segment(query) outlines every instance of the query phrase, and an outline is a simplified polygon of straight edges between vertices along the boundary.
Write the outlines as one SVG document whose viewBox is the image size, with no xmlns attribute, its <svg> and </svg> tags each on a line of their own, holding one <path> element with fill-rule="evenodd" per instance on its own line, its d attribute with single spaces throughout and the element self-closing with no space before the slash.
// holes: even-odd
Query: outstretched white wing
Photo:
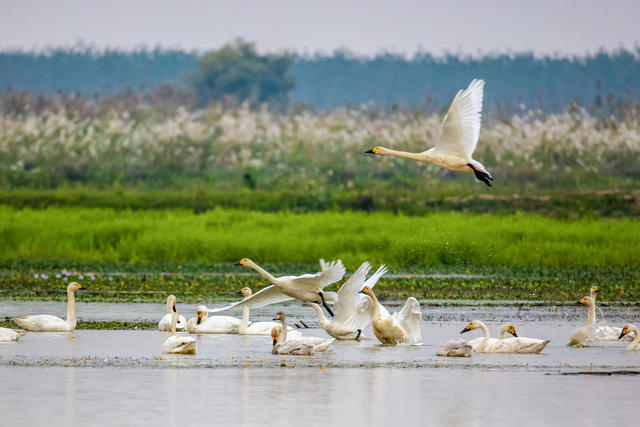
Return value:
<svg viewBox="0 0 640 427">
<path fill-rule="evenodd" d="M 401 311 L 393 313 L 394 320 L 407 332 L 411 344 L 418 344 L 422 341 L 420 328 L 421 320 L 421 308 L 419 302 L 413 297 L 409 297 Z"/>
<path fill-rule="evenodd" d="M 362 298 L 370 299 L 364 295 L 358 293 L 363 287 L 367 275 L 371 267 L 368 262 L 363 262 L 361 265 L 349 278 L 341 287 L 337 293 L 338 299 L 333 311 L 335 314 L 333 321 L 340 323 L 346 323 L 357 308 Z"/>
<path fill-rule="evenodd" d="M 285 295 L 277 288 L 273 284 L 263 289 L 249 297 L 231 305 L 219 308 L 212 309 L 208 309 L 208 312 L 213 313 L 229 310 L 244 308 L 242 307 L 256 308 L 293 299 Z"/>
<path fill-rule="evenodd" d="M 474 79 L 470 84 L 466 90 L 460 90 L 454 98 L 447 113 L 444 118 L 440 137 L 435 147 L 437 151 L 456 155 L 463 156 L 470 160 L 478 142 L 481 124 L 481 113 L 483 102 L 483 96 L 484 80 Z"/>
<path fill-rule="evenodd" d="M 316 286 L 323 288 L 342 279 L 346 272 L 345 268 L 340 260 L 334 261 L 327 263 L 322 258 L 320 261 L 322 271 L 315 274 L 307 274 L 299 276 L 293 276 L 283 277 L 280 279 L 288 279 L 298 284 Z"/>
<path fill-rule="evenodd" d="M 369 296 L 360 293 L 356 293 L 355 303 L 345 319 L 341 321 L 353 330 L 362 329 L 370 323 L 373 315 L 373 302 Z M 388 271 L 387 267 L 383 264 L 378 268 L 376 272 L 369 277 L 356 291 L 357 292 L 366 286 L 372 289 L 382 276 Z M 380 305 L 380 309 L 384 314 L 389 315 L 389 314 L 384 306 Z"/>
</svg>

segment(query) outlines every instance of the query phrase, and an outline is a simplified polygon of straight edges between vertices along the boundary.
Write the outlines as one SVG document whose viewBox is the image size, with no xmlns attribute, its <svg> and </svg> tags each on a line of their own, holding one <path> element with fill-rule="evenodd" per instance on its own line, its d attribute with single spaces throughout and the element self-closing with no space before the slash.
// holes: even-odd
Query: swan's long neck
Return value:
<svg viewBox="0 0 640 427">
<path fill-rule="evenodd" d="M 247 331 L 248 327 L 249 317 L 250 313 L 250 309 L 246 304 L 243 308 L 241 323 L 240 322 L 239 331 L 240 333 L 244 333 Z"/>
<path fill-rule="evenodd" d="M 373 317 L 374 319 L 378 319 L 381 317 L 380 304 L 375 294 L 371 288 L 368 293 L 368 294 L 372 299 L 373 303 Z"/>
<path fill-rule="evenodd" d="M 75 328 L 77 324 L 75 313 L 75 292 L 69 289 L 67 292 L 68 299 L 67 306 L 67 317 L 66 322 L 73 328 Z"/>
<path fill-rule="evenodd" d="M 324 328 L 330 323 L 330 320 L 326 318 L 325 314 L 324 313 L 318 304 L 312 303 L 311 304 L 311 305 L 314 309 L 317 312 L 320 325 Z"/>
<path fill-rule="evenodd" d="M 176 330 L 177 326 L 178 316 L 177 315 L 173 315 L 172 317 L 171 324 L 171 329 L 170 334 L 171 336 L 175 336 L 176 334 Z"/>
<path fill-rule="evenodd" d="M 271 283 L 273 283 L 277 282 L 277 278 L 276 278 L 268 272 L 256 264 L 252 262 L 246 264 L 251 268 L 258 272 L 261 276 L 265 278 Z"/>
<path fill-rule="evenodd" d="M 171 314 L 173 312 L 173 308 L 170 299 L 168 299 L 166 304 L 167 314 Z"/>
<path fill-rule="evenodd" d="M 505 337 L 504 335 L 507 331 L 508 327 L 509 326 L 505 325 L 500 329 L 498 338 L 500 339 L 504 339 Z"/>
<path fill-rule="evenodd" d="M 595 304 L 591 304 L 587 306 L 587 316 L 588 314 L 586 325 L 590 325 L 594 324 L 596 320 L 595 313 Z"/>
<path fill-rule="evenodd" d="M 631 342 L 627 348 L 627 349 L 632 350 L 633 350 L 637 349 L 640 344 L 640 332 L 637 327 L 633 326 L 633 327 L 629 329 L 635 333 L 635 337 L 633 341 Z"/>
<path fill-rule="evenodd" d="M 479 347 L 482 349 L 486 348 L 489 342 L 490 338 L 490 334 L 489 330 L 485 324 L 481 322 L 480 323 L 480 328 L 484 333 L 484 337 Z"/>
<path fill-rule="evenodd" d="M 423 153 L 413 153 L 402 151 L 395 150 L 384 148 L 380 154 L 385 155 L 390 155 L 398 157 L 406 158 L 414 160 L 423 161 L 428 157 Z"/>
<path fill-rule="evenodd" d="M 287 330 L 286 317 L 282 317 L 281 320 L 282 325 L 282 329 L 279 341 L 278 342 L 279 344 L 287 341 Z"/>
</svg>

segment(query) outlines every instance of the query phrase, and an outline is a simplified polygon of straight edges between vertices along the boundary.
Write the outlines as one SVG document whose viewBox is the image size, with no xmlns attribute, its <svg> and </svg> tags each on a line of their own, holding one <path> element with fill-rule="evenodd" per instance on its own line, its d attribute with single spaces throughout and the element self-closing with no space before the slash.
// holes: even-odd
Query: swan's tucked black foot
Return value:
<svg viewBox="0 0 640 427">
<path fill-rule="evenodd" d="M 334 317 L 334 313 L 333 312 L 326 302 L 324 298 L 324 296 L 322 292 L 319 292 L 322 302 L 322 304 L 330 315 L 332 317 Z"/>
<path fill-rule="evenodd" d="M 477 170 L 470 162 L 468 165 L 473 171 L 477 179 L 485 183 L 486 185 L 491 187 L 492 185 L 490 181 L 494 180 L 493 179 L 488 173 L 481 171 Z"/>
<path fill-rule="evenodd" d="M 358 331 L 357 335 L 355 339 L 357 341 L 359 341 L 362 331 L 361 329 L 356 330 Z"/>
</svg>

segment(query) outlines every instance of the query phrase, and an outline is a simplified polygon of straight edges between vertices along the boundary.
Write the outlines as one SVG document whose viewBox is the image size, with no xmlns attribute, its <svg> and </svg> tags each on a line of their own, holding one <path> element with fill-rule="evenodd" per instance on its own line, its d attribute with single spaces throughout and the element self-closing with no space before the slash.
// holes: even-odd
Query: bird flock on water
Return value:
<svg viewBox="0 0 640 427">
<path fill-rule="evenodd" d="M 171 333 L 162 346 L 163 353 L 178 354 L 196 354 L 197 348 L 196 341 L 192 336 L 176 334 L 183 331 L 193 334 L 229 334 L 270 336 L 272 354 L 311 355 L 327 350 L 336 340 L 370 340 L 363 332 L 370 324 L 376 340 L 386 346 L 422 344 L 421 325 L 421 306 L 417 299 L 409 297 L 402 308 L 392 314 L 380 303 L 373 289 L 382 276 L 389 270 L 383 264 L 370 276 L 371 265 L 366 261 L 345 281 L 337 292 L 324 291 L 326 287 L 342 280 L 347 271 L 340 260 L 329 262 L 320 259 L 321 272 L 313 274 L 276 277 L 245 257 L 237 265 L 255 270 L 271 284 L 253 295 L 250 288 L 244 287 L 238 292 L 244 298 L 236 303 L 211 310 L 204 305 L 197 306 L 196 317 L 187 320 L 176 312 L 177 297 L 169 295 L 167 299 L 167 312 L 158 323 L 158 329 Z M 452 171 L 473 172 L 476 178 L 488 186 L 492 186 L 493 176 L 482 163 L 472 158 L 479 139 L 483 99 L 484 81 L 476 79 L 456 94 L 442 123 L 439 137 L 432 148 L 420 153 L 411 153 L 378 146 L 365 152 L 374 155 L 389 155 L 430 163 Z M 497 338 L 492 338 L 487 326 L 479 320 L 471 320 L 460 333 L 481 329 L 484 335 L 470 340 L 454 339 L 441 343 L 436 350 L 437 356 L 468 357 L 473 353 L 540 353 L 548 344 L 549 340 L 519 337 L 513 324 L 506 324 L 501 327 Z M 640 350 L 640 333 L 634 325 L 628 324 L 620 329 L 596 322 L 595 301 L 599 290 L 595 285 L 588 294 L 578 301 L 587 308 L 587 323 L 572 334 L 569 340 L 570 346 L 586 346 L 599 341 L 632 340 L 627 349 Z M 288 324 L 285 312 L 279 311 L 271 322 L 251 322 L 249 310 L 294 299 L 308 303 L 316 312 L 320 326 L 330 338 L 305 336 Z M 31 315 L 12 319 L 22 330 L 34 332 L 67 332 L 76 329 L 75 304 L 75 292 L 85 289 L 81 284 L 74 282 L 67 287 L 67 313 L 66 320 L 50 315 Z M 17 341 L 25 331 L 0 327 L 0 341 Z M 242 318 L 208 314 L 242 309 Z"/>
</svg>

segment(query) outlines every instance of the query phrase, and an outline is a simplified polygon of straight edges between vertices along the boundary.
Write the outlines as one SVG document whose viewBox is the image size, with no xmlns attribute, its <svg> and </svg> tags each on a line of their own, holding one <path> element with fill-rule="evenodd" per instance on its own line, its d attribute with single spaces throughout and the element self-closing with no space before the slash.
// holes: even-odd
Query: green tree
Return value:
<svg viewBox="0 0 640 427">
<path fill-rule="evenodd" d="M 240 102 L 248 101 L 253 104 L 265 102 L 283 104 L 287 102 L 288 91 L 294 87 L 294 79 L 288 72 L 293 58 L 287 54 L 275 54 L 259 55 L 253 44 L 237 39 L 232 43 L 204 55 L 198 60 L 196 72 L 192 79 L 192 86 L 201 106 L 215 100 L 231 97 Z"/>
</svg>

